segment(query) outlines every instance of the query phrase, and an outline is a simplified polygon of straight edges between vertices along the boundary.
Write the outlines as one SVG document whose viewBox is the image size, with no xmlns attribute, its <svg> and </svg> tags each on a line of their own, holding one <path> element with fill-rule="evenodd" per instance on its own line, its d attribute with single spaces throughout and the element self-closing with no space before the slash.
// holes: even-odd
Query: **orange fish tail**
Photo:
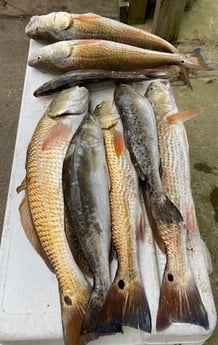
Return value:
<svg viewBox="0 0 218 345">
<path fill-rule="evenodd" d="M 156 327 L 157 331 L 161 331 L 165 329 L 175 322 L 178 323 L 188 323 L 200 326 L 208 330 L 209 325 L 208 316 L 202 301 L 197 287 L 192 277 L 191 276 L 189 280 L 185 280 L 180 282 L 174 282 L 174 276 L 169 273 L 165 273 L 162 284 L 160 292 L 159 307 L 158 309 Z"/>
<path fill-rule="evenodd" d="M 174 204 L 166 195 L 162 194 L 163 195 L 157 196 L 152 197 L 151 195 L 151 208 L 152 216 L 157 220 L 161 220 L 168 223 L 173 223 L 173 221 L 175 221 L 179 222 L 183 221 L 183 217 L 178 209 Z"/>
<path fill-rule="evenodd" d="M 86 308 L 86 306 L 82 305 L 78 302 L 72 300 L 71 296 L 63 296 L 63 294 L 59 296 L 61 296 L 61 307 L 62 321 L 63 333 L 65 345 L 85 345 L 89 340 L 98 338 L 96 337 L 98 336 L 94 334 L 88 336 L 92 338 L 87 339 L 85 336 L 81 336 L 81 330 L 82 324 L 84 320 Z"/>
<path fill-rule="evenodd" d="M 122 332 L 122 327 L 123 325 L 143 330 L 149 333 L 151 332 L 151 318 L 149 306 L 146 297 L 145 292 L 142 281 L 139 277 L 137 277 L 129 283 L 125 283 L 125 281 L 121 279 L 116 279 L 112 285 L 110 289 L 106 299 L 99 317 L 97 331 L 101 333 L 105 333 Z"/>
</svg>

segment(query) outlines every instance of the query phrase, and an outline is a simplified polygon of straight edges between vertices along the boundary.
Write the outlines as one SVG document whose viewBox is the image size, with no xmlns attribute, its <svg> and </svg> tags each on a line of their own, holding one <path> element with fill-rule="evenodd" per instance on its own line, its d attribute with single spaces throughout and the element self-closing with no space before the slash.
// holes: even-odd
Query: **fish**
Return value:
<svg viewBox="0 0 218 345">
<path fill-rule="evenodd" d="M 178 53 L 177 48 L 167 41 L 162 38 L 147 31 L 125 24 L 115 20 L 98 15 L 94 13 L 76 14 L 65 12 L 52 12 L 48 14 L 39 16 L 33 16 L 30 20 L 25 29 L 25 33 L 31 38 L 48 42 L 79 39 L 103 39 L 127 44 L 143 48 L 148 49 L 173 53 Z"/>
<path fill-rule="evenodd" d="M 183 219 L 178 209 L 170 200 L 166 194 L 162 185 L 160 174 L 160 162 L 156 122 L 154 112 L 150 102 L 136 91 L 131 85 L 121 84 L 115 88 L 114 97 L 115 103 L 121 118 L 124 128 L 124 135 L 127 146 L 131 154 L 131 158 L 140 179 L 145 182 L 144 188 L 147 188 L 150 202 L 151 211 L 154 219 L 164 221 L 171 224 L 174 221 L 182 221 Z"/>
<path fill-rule="evenodd" d="M 77 85 L 84 85 L 85 82 L 87 88 L 88 88 L 87 81 L 92 82 L 98 82 L 104 80 L 112 80 L 116 82 L 134 82 L 147 80 L 150 77 L 160 76 L 158 71 L 153 71 L 149 70 L 144 73 L 140 73 L 132 71 L 130 72 L 121 71 L 91 70 L 74 70 L 76 71 L 71 71 L 55 77 L 48 81 L 43 84 L 34 91 L 34 96 L 37 97 L 46 96 L 70 87 Z M 161 75 L 163 76 L 164 71 Z"/>
<path fill-rule="evenodd" d="M 93 327 L 97 319 L 106 296 L 111 284 L 110 271 L 110 262 L 109 257 L 111 245 L 111 221 L 109 195 L 110 182 L 108 173 L 104 147 L 102 130 L 99 122 L 93 114 L 89 114 L 76 137 L 73 137 L 66 154 L 63 166 L 63 190 L 67 216 L 80 245 L 81 250 L 89 265 L 93 276 L 93 289 L 87 306 L 85 318 L 82 328 L 82 333 L 86 333 L 86 329 Z"/>
<path fill-rule="evenodd" d="M 157 230 L 164 245 L 166 256 L 166 264 L 161 285 L 159 303 L 156 326 L 158 332 L 165 329 L 175 322 L 195 324 L 207 329 L 209 326 L 208 316 L 195 281 L 193 273 L 191 269 L 187 255 L 187 235 L 197 233 L 198 227 L 191 190 L 190 174 L 189 151 L 187 136 L 183 122 L 196 115 L 197 110 L 190 110 L 179 113 L 171 86 L 168 80 L 157 80 L 151 82 L 147 89 L 146 94 L 153 107 L 156 118 L 157 125 L 160 155 L 162 164 L 162 182 L 166 192 L 174 203 L 178 206 L 183 217 L 184 221 L 179 223 L 175 222 L 171 224 L 167 224 L 162 221 L 156 221 Z"/>
<path fill-rule="evenodd" d="M 28 65 L 39 69 L 43 71 L 49 71 L 55 73 L 61 73 L 79 69 L 100 69 L 118 71 L 141 71 L 148 69 L 174 65 L 179 67 L 184 76 L 185 80 L 189 83 L 189 78 L 188 73 L 189 69 L 202 70 L 210 70 L 211 68 L 205 62 L 200 50 L 196 50 L 187 57 L 185 55 L 178 53 L 173 54 L 171 53 L 161 52 L 135 47 L 121 43 L 103 40 L 85 39 L 87 40 L 76 40 L 62 41 L 50 44 L 32 52 L 28 60 Z"/>
<path fill-rule="evenodd" d="M 118 330 L 122 331 L 123 324 L 150 333 L 151 331 L 151 315 L 140 272 L 137 254 L 137 237 L 141 237 L 144 232 L 144 221 L 139 192 L 138 179 L 137 175 L 131 161 L 129 153 L 125 145 L 124 140 L 122 125 L 119 115 L 110 102 L 103 101 L 95 109 L 95 115 L 99 120 L 102 128 L 108 169 L 110 177 L 110 199 L 112 230 L 112 242 L 116 252 L 118 262 L 118 266 L 114 280 L 109 290 L 98 319 L 97 331 L 105 333 L 113 332 Z"/>
<path fill-rule="evenodd" d="M 89 284 L 75 262 L 71 253 L 64 229 L 64 201 L 62 187 L 62 170 L 64 158 L 71 139 L 76 133 L 81 122 L 85 117 L 88 111 L 88 90 L 83 87 L 76 87 L 61 92 L 53 99 L 35 129 L 27 149 L 26 164 L 26 176 L 24 182 L 17 188 L 18 192 L 25 189 L 25 195 L 19 209 L 20 211 L 21 222 L 26 233 L 33 246 L 40 253 L 42 248 L 42 256 L 52 269 L 56 275 L 58 281 L 61 309 L 64 340 L 66 345 L 76 345 L 81 343 L 82 339 L 80 335 L 81 328 L 91 291 Z"/>
</svg>

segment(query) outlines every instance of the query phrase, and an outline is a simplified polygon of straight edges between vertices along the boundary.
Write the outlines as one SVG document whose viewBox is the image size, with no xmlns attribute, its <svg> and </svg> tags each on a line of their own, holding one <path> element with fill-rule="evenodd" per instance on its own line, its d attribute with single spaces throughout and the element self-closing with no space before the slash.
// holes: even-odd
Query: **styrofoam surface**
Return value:
<svg viewBox="0 0 218 345">
<path fill-rule="evenodd" d="M 21 226 L 18 208 L 23 196 L 16 193 L 16 189 L 25 176 L 25 162 L 27 146 L 31 138 L 34 128 L 53 97 L 38 99 L 33 97 L 33 91 L 44 82 L 50 79 L 50 75 L 38 71 L 31 67 L 27 67 L 15 149 L 4 224 L 0 254 L 0 340 L 2 344 L 13 345 L 17 343 L 24 345 L 40 345 L 63 345 L 58 290 L 56 278 L 49 270 L 28 241 Z M 152 315 L 152 334 L 148 334 L 128 327 L 124 327 L 124 334 L 101 337 L 92 343 L 98 345 L 105 344 L 129 345 L 150 344 L 156 345 L 167 344 L 190 344 L 201 345 L 210 335 L 216 326 L 216 312 L 208 276 L 208 261 L 205 248 L 199 235 L 191 236 L 188 243 L 193 250 L 189 250 L 190 261 L 203 302 L 208 313 L 210 327 L 208 331 L 198 326 L 186 324 L 173 324 L 167 330 L 157 333 L 155 330 L 156 316 L 158 304 L 160 283 L 165 263 L 165 257 L 159 250 L 155 244 L 150 230 L 147 230 L 143 244 L 140 242 L 140 264 L 146 292 Z M 91 97 L 91 103 L 92 109 L 101 101 L 107 99 L 111 100 L 113 93 L 113 83 L 102 83 L 92 88 Z M 30 46 L 30 52 L 38 48 L 41 44 L 31 41 Z"/>
</svg>

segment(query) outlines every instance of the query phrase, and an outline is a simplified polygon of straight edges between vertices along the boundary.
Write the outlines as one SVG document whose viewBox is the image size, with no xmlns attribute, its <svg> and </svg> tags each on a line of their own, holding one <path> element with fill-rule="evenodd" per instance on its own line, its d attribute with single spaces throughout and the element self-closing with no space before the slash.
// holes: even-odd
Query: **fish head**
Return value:
<svg viewBox="0 0 218 345">
<path fill-rule="evenodd" d="M 168 80 L 162 79 L 157 79 L 151 81 L 148 86 L 145 93 L 145 97 L 147 97 L 152 106 L 157 120 L 162 120 L 165 116 L 167 114 L 173 110 L 176 106 L 175 101 L 171 87 L 170 83 Z"/>
<path fill-rule="evenodd" d="M 57 94 L 57 95 L 53 100 L 49 106 L 47 112 L 48 116 L 51 117 L 55 117 L 69 115 L 79 115 L 86 114 L 88 111 L 88 105 L 89 93 L 87 89 L 85 87 L 81 86 L 76 86 L 71 88 L 64 90 Z"/>
<path fill-rule="evenodd" d="M 29 66 L 38 68 L 42 70 L 52 70 L 56 69 L 56 63 L 60 66 L 65 63 L 66 59 L 71 55 L 72 48 L 74 44 L 74 41 L 68 42 L 70 41 L 60 41 L 62 42 L 57 42 L 46 46 L 33 52 L 30 56 L 28 60 L 28 64 Z"/>
<path fill-rule="evenodd" d="M 56 35 L 59 34 L 64 31 L 67 30 L 70 25 L 71 21 L 71 14 L 66 12 L 51 12 L 51 13 L 44 15 L 38 16 L 38 15 L 31 17 L 30 21 L 29 22 L 25 28 L 25 33 L 31 38 L 38 40 L 45 40 L 49 42 L 57 40 L 59 40 L 59 36 Z"/>
<path fill-rule="evenodd" d="M 117 124 L 120 120 L 120 117 L 116 109 L 112 103 L 105 101 L 103 101 L 103 102 L 96 106 L 94 113 L 97 117 L 101 125 L 102 129 L 109 129 L 117 125 Z"/>
</svg>

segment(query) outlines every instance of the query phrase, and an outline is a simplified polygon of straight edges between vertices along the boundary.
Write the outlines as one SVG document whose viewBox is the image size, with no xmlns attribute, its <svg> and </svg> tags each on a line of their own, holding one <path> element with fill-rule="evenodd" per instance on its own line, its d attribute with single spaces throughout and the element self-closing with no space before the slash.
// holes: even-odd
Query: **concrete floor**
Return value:
<svg viewBox="0 0 218 345">
<path fill-rule="evenodd" d="M 218 307 L 218 233 L 217 228 L 218 220 L 218 99 L 218 71 L 203 72 L 192 78 L 193 92 L 185 86 L 175 86 L 174 89 L 179 109 L 199 108 L 200 112 L 199 116 L 186 123 L 187 132 L 190 145 L 190 152 L 192 183 L 193 192 L 198 220 L 202 238 L 206 243 L 211 254 L 213 266 L 213 272 L 210 277 L 215 301 Z M 0 210 L 0 230 L 2 227 L 6 200 L 17 127 L 20 108 L 29 40 L 23 32 L 28 19 L 17 17 L 0 16 L 0 72 L 1 78 L 0 91 L 0 192 L 2 199 Z M 179 38 L 179 51 L 188 51 L 200 46 L 209 63 L 214 66 L 218 65 L 217 61 L 218 51 L 218 5 L 217 0 L 196 0 L 191 11 L 185 13 Z M 218 345 L 218 326 L 213 335 L 205 344 L 209 345 Z"/>
</svg>

